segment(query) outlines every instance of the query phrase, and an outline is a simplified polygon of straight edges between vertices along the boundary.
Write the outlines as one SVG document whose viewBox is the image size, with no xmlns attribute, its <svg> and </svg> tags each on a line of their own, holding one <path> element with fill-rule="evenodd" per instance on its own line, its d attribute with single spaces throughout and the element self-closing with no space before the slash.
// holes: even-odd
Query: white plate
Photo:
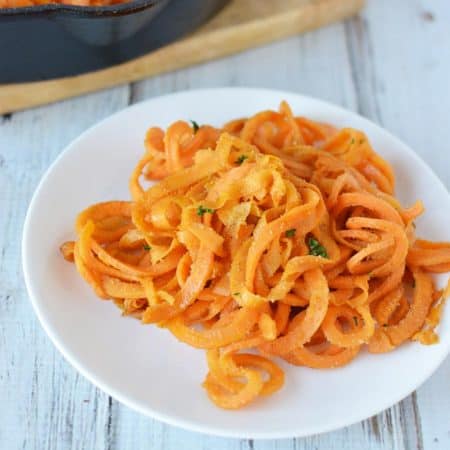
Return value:
<svg viewBox="0 0 450 450">
<path fill-rule="evenodd" d="M 288 100 L 295 113 L 340 126 L 350 126 L 364 130 L 377 150 L 393 164 L 397 178 L 397 194 L 406 205 L 419 198 L 425 201 L 426 215 L 418 221 L 418 233 L 429 238 L 450 240 L 450 197 L 444 186 L 426 165 L 405 145 L 385 131 L 362 117 L 326 103 L 291 93 L 256 89 L 239 89 L 231 88 L 184 92 L 153 99 L 123 110 L 90 129 L 72 143 L 51 166 L 37 189 L 28 211 L 23 234 L 23 268 L 30 298 L 42 325 L 56 346 L 71 364 L 89 380 L 113 397 L 136 410 L 170 424 L 209 434 L 246 438 L 273 438 L 303 436 L 336 429 L 370 417 L 404 398 L 428 378 L 448 354 L 450 345 L 450 308 L 446 309 L 440 332 L 441 342 L 434 346 L 407 344 L 391 353 L 383 355 L 362 354 L 347 367 L 331 370 L 316 370 L 285 365 L 286 383 L 281 391 L 242 410 L 231 412 L 216 408 L 208 399 L 200 385 L 206 372 L 205 353 L 180 343 L 166 331 L 153 326 L 144 326 L 134 319 L 121 317 L 119 309 L 111 302 L 99 300 L 77 273 L 73 265 L 62 260 L 58 248 L 63 241 L 74 238 L 73 225 L 77 213 L 91 203 L 113 199 L 129 199 L 127 184 L 132 169 L 143 151 L 143 136 L 150 125 L 166 126 L 176 119 L 194 119 L 198 122 L 219 125 L 232 118 L 250 115 L 263 109 L 276 108 L 282 99 Z"/>
</svg>

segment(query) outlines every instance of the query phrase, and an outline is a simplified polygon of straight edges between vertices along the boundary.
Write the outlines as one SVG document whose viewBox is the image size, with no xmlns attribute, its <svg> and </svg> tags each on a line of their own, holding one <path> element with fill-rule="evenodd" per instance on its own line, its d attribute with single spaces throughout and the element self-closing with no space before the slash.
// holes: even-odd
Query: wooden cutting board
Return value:
<svg viewBox="0 0 450 450">
<path fill-rule="evenodd" d="M 182 39 L 143 56 L 119 65 L 98 71 L 71 77 L 39 82 L 12 84 L 0 84 L 0 114 L 11 112 L 56 101 L 152 76 L 227 55 L 310 30 L 344 19 L 358 12 L 364 4 L 364 0 L 232 0 L 220 13 L 194 33 Z"/>
</svg>

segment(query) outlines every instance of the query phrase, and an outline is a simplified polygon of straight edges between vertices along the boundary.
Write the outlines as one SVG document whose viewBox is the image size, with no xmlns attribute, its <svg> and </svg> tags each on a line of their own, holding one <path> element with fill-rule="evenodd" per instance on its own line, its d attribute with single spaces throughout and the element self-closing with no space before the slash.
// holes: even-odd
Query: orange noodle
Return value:
<svg viewBox="0 0 450 450">
<path fill-rule="evenodd" d="M 64 243 L 60 250 L 67 261 L 74 261 L 78 271 L 99 297 L 113 300 L 127 314 L 169 330 L 179 340 L 206 351 L 209 370 L 203 385 L 210 399 L 221 408 L 238 409 L 264 395 L 271 395 L 283 386 L 284 374 L 273 358 L 278 357 L 292 364 L 320 369 L 333 368 L 348 364 L 364 349 L 374 353 L 387 352 L 412 339 L 427 345 L 438 341 L 436 330 L 449 289 L 438 291 L 430 274 L 450 271 L 450 243 L 416 239 L 414 221 L 424 210 L 420 201 L 405 209 L 394 196 L 395 178 L 391 166 L 374 151 L 364 133 L 350 128 L 340 129 L 295 115 L 284 101 L 278 111 L 263 111 L 247 119 L 236 119 L 220 128 L 177 121 L 166 129 L 150 128 L 145 139 L 146 151 L 130 178 L 131 201 L 99 202 L 80 213 L 76 221 L 77 241 Z M 148 180 L 159 180 L 149 187 L 145 185 Z"/>
</svg>

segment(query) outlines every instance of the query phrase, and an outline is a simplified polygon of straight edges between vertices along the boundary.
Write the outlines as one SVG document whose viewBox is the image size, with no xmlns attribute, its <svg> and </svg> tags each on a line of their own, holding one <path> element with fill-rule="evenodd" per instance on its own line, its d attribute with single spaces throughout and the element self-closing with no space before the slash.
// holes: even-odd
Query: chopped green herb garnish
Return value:
<svg viewBox="0 0 450 450">
<path fill-rule="evenodd" d="M 355 139 L 353 138 L 351 138 L 351 143 L 352 145 L 355 144 Z"/>
<path fill-rule="evenodd" d="M 315 256 L 320 256 L 324 258 L 328 258 L 328 255 L 326 250 L 325 247 L 320 244 L 316 239 L 312 238 L 308 239 L 309 254 Z"/>
<path fill-rule="evenodd" d="M 246 155 L 241 155 L 235 160 L 236 164 L 241 165 L 247 158 L 248 160 L 248 156 Z"/>
<path fill-rule="evenodd" d="M 143 249 L 147 251 L 151 250 L 151 246 L 147 244 L 144 244 L 143 247 Z"/>
<path fill-rule="evenodd" d="M 296 233 L 296 229 L 294 228 L 286 230 L 285 235 L 287 237 L 294 237 Z"/>
<path fill-rule="evenodd" d="M 358 327 L 358 318 L 357 316 L 353 316 L 353 321 L 356 327 L 357 325 Z"/>
<path fill-rule="evenodd" d="M 198 216 L 202 216 L 206 213 L 212 214 L 216 211 L 214 209 L 208 208 L 201 205 L 197 208 L 197 214 Z"/>
<path fill-rule="evenodd" d="M 237 296 L 240 295 L 240 292 L 237 292 L 233 293 L 233 296 Z"/>
<path fill-rule="evenodd" d="M 190 121 L 192 125 L 194 134 L 196 134 L 196 133 L 200 127 L 199 126 L 197 122 L 193 120 L 190 120 Z"/>
</svg>

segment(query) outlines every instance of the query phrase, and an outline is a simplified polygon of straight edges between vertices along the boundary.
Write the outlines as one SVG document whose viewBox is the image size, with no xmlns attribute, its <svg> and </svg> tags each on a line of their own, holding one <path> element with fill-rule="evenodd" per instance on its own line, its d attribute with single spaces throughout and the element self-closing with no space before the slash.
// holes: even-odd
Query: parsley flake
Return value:
<svg viewBox="0 0 450 450">
<path fill-rule="evenodd" d="M 144 244 L 143 247 L 143 249 L 147 251 L 151 250 L 151 246 L 147 244 Z"/>
<path fill-rule="evenodd" d="M 240 292 L 237 292 L 233 293 L 233 296 L 237 296 L 240 295 Z"/>
<path fill-rule="evenodd" d="M 197 207 L 197 214 L 198 216 L 202 216 L 206 213 L 212 214 L 216 211 L 214 209 L 208 208 L 201 205 Z"/>
<path fill-rule="evenodd" d="M 285 235 L 287 237 L 294 237 L 296 233 L 296 229 L 294 228 L 286 230 Z"/>
<path fill-rule="evenodd" d="M 241 155 L 236 159 L 235 163 L 239 165 L 241 165 L 247 158 L 248 160 L 248 156 L 246 155 Z"/>
<path fill-rule="evenodd" d="M 357 325 L 358 327 L 358 318 L 357 316 L 353 316 L 353 321 L 356 327 Z"/>
<path fill-rule="evenodd" d="M 196 135 L 196 133 L 199 129 L 200 128 L 197 122 L 193 120 L 190 120 L 190 121 L 192 125 L 194 135 L 195 133 Z"/>
<path fill-rule="evenodd" d="M 323 257 L 324 258 L 328 258 L 328 255 L 326 250 L 325 247 L 320 244 L 316 239 L 312 238 L 311 237 L 308 241 L 309 253 L 310 255 Z"/>
</svg>

